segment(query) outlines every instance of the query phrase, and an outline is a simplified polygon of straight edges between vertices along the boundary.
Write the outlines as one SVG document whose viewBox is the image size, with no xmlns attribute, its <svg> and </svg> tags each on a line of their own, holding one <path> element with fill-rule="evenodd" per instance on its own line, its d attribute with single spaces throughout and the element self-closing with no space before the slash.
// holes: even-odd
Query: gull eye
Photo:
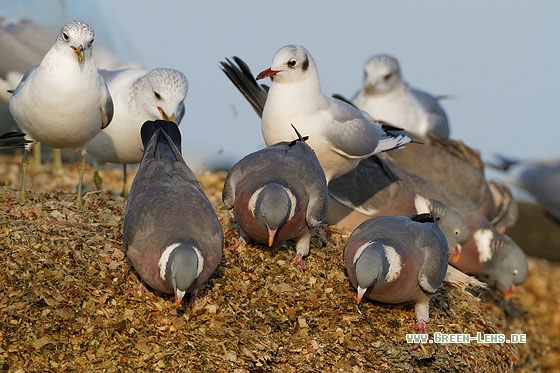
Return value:
<svg viewBox="0 0 560 373">
<path fill-rule="evenodd" d="M 152 91 L 154 92 L 154 96 L 159 100 L 161 100 L 161 95 L 156 91 Z"/>
<path fill-rule="evenodd" d="M 68 39 L 69 41 L 69 37 L 67 33 L 65 32 L 63 32 L 63 39 L 67 41 Z"/>
<path fill-rule="evenodd" d="M 296 59 L 292 59 L 290 60 L 289 60 L 287 64 L 288 66 L 293 68 L 294 67 L 297 65 L 297 61 Z"/>
<path fill-rule="evenodd" d="M 392 73 L 388 73 L 390 74 L 385 74 L 387 75 L 383 76 L 383 78 L 386 82 L 388 80 L 392 77 Z"/>
</svg>

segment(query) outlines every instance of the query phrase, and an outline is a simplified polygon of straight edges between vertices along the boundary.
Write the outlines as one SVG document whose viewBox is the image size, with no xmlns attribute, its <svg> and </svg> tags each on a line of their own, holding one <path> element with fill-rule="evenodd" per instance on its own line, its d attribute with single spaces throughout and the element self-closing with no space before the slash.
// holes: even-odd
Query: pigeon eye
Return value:
<svg viewBox="0 0 560 373">
<path fill-rule="evenodd" d="M 158 92 L 154 91 L 154 93 L 155 97 L 159 100 L 161 100 L 161 96 Z"/>
<path fill-rule="evenodd" d="M 386 74 L 383 78 L 385 81 L 389 80 L 392 76 L 392 74 L 390 73 L 388 74 Z"/>
<path fill-rule="evenodd" d="M 65 40 L 69 40 L 69 37 L 67 33 L 63 32 L 63 39 Z"/>
<path fill-rule="evenodd" d="M 287 64 L 288 64 L 288 66 L 293 68 L 294 67 L 297 65 L 297 61 L 296 59 L 293 59 L 289 60 Z"/>
<path fill-rule="evenodd" d="M 518 270 L 516 269 L 514 271 L 513 269 L 513 274 L 515 277 L 518 273 Z"/>
<path fill-rule="evenodd" d="M 461 233 L 460 232 L 457 228 L 454 232 L 454 235 L 457 236 Z"/>
</svg>

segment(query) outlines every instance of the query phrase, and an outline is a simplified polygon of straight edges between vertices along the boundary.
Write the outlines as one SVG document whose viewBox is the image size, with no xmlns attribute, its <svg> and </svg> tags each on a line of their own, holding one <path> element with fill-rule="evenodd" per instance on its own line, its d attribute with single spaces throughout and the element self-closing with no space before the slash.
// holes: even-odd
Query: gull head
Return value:
<svg viewBox="0 0 560 373">
<path fill-rule="evenodd" d="M 137 80 L 138 90 L 136 94 L 140 96 L 138 98 L 153 120 L 160 119 L 171 121 L 179 124 L 183 117 L 185 110 L 184 101 L 186 97 L 188 89 L 188 83 L 187 79 L 183 73 L 174 69 L 162 68 L 158 68 L 152 70 Z"/>
<path fill-rule="evenodd" d="M 364 82 L 363 93 L 366 95 L 382 94 L 388 92 L 399 84 L 403 84 L 403 79 L 397 59 L 389 55 L 383 54 L 371 57 L 364 65 Z"/>
<path fill-rule="evenodd" d="M 94 39 L 94 32 L 92 28 L 84 22 L 77 21 L 73 21 L 65 24 L 60 30 L 55 43 L 55 47 L 62 50 L 72 50 L 73 55 L 77 58 L 79 65 L 83 65 L 92 55 L 92 47 Z"/>
<path fill-rule="evenodd" d="M 298 82 L 303 80 L 312 75 L 317 76 L 317 82 L 318 78 L 317 69 L 314 61 L 310 53 L 303 46 L 295 45 L 288 45 L 279 49 L 274 56 L 271 67 L 263 71 L 257 76 L 257 80 L 269 77 L 273 77 L 275 82 L 281 83 L 284 82 Z"/>
</svg>

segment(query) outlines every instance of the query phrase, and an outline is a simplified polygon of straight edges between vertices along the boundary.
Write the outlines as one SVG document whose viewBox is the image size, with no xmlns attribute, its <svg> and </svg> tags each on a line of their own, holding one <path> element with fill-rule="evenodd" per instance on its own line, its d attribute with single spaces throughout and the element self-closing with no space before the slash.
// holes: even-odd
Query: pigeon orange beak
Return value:
<svg viewBox="0 0 560 373">
<path fill-rule="evenodd" d="M 259 80 L 268 77 L 272 77 L 278 74 L 281 71 L 273 70 L 270 68 L 267 69 L 261 72 L 257 75 L 256 80 Z"/>
<path fill-rule="evenodd" d="M 268 239 L 268 243 L 269 247 L 273 247 L 271 246 L 273 245 L 277 229 L 276 231 L 276 229 L 272 230 L 273 229 L 268 228 L 268 235 L 269 235 Z"/>
<path fill-rule="evenodd" d="M 77 48 L 73 46 L 70 46 L 76 55 L 77 55 L 78 61 L 80 65 L 83 64 L 84 60 L 84 49 L 83 45 L 79 45 L 79 47 Z"/>
<path fill-rule="evenodd" d="M 454 248 L 450 257 L 450 261 L 453 263 L 457 263 L 460 259 L 461 255 L 462 247 L 459 243 L 457 243 Z"/>
<path fill-rule="evenodd" d="M 513 295 L 515 288 L 515 284 L 512 283 L 507 289 L 504 295 L 504 297 L 506 300 L 510 300 L 513 296 Z"/>
<path fill-rule="evenodd" d="M 175 289 L 175 305 L 176 307 L 180 307 L 181 305 L 186 292 L 178 289 Z"/>
</svg>

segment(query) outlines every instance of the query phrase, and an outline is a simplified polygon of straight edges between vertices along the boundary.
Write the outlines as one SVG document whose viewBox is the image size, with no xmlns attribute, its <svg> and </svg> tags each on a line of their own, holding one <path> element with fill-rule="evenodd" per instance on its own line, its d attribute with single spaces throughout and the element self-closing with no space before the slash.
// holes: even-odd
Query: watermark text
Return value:
<svg viewBox="0 0 560 373">
<path fill-rule="evenodd" d="M 477 332 L 476 335 L 464 334 L 452 334 L 436 332 L 431 337 L 427 334 L 406 334 L 406 339 L 407 343 L 412 343 L 416 344 L 423 343 L 432 343 L 443 344 L 447 343 L 451 344 L 476 342 L 479 343 L 511 343 L 515 344 L 520 343 L 526 343 L 526 334 L 511 334 L 508 339 L 505 334 L 488 334 Z"/>
</svg>

